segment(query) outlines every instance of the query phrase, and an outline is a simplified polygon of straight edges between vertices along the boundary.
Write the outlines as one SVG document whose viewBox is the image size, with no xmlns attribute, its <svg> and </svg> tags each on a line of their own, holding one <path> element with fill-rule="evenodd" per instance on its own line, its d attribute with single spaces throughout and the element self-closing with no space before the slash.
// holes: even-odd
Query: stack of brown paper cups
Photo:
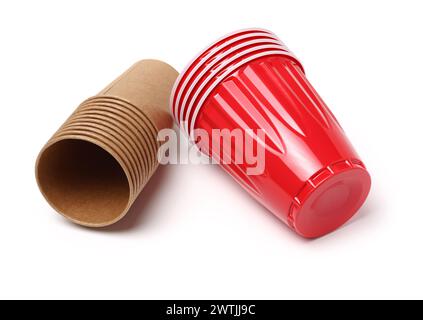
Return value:
<svg viewBox="0 0 423 320">
<path fill-rule="evenodd" d="M 114 223 L 125 215 L 159 165 L 157 156 L 159 145 L 157 134 L 159 130 L 172 127 L 172 119 L 168 111 L 168 103 L 171 90 L 178 73 L 170 66 L 162 62 L 154 60 L 143 60 L 134 65 L 97 95 L 84 101 L 52 137 L 41 151 L 36 164 L 36 175 L 39 188 L 49 203 L 60 213 L 75 223 L 91 227 L 103 227 Z"/>
</svg>

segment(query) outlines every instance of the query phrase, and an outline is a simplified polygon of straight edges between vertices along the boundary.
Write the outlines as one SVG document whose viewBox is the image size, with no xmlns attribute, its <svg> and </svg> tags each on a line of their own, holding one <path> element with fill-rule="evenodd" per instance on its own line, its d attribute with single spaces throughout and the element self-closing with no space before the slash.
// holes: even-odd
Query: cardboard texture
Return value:
<svg viewBox="0 0 423 320">
<path fill-rule="evenodd" d="M 158 164 L 157 153 L 160 145 L 156 138 L 159 130 L 172 127 L 173 120 L 168 110 L 168 103 L 171 90 L 178 74 L 171 66 L 156 60 L 144 60 L 135 64 L 98 94 L 82 103 L 46 144 L 39 154 L 36 165 L 36 176 L 39 187 L 44 196 L 53 208 L 71 221 L 89 227 L 101 227 L 113 224 L 122 218 L 127 212 L 157 168 Z"/>
</svg>

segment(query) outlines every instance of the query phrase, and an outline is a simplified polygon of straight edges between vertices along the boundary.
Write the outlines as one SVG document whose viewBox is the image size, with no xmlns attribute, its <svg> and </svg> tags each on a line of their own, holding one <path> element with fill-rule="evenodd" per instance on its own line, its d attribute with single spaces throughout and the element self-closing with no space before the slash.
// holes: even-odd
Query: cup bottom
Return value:
<svg viewBox="0 0 423 320">
<path fill-rule="evenodd" d="M 371 180 L 367 171 L 359 165 L 346 161 L 341 163 L 344 167 L 339 170 L 334 166 L 330 166 L 321 172 L 311 180 L 308 181 L 306 186 L 298 196 L 291 210 L 290 217 L 293 220 L 289 223 L 301 236 L 308 238 L 317 238 L 333 231 L 345 223 L 355 214 L 365 201 L 370 189 Z"/>
</svg>

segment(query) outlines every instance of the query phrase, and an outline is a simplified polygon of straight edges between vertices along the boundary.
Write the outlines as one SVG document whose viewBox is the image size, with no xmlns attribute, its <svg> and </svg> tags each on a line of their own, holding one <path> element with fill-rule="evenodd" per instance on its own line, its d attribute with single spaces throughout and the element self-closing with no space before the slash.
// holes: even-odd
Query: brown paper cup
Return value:
<svg viewBox="0 0 423 320">
<path fill-rule="evenodd" d="M 39 187 L 47 201 L 60 213 L 75 223 L 91 227 L 101 227 L 115 223 L 125 215 L 159 165 L 157 156 L 160 145 L 156 138 L 159 130 L 172 127 L 172 118 L 168 111 L 168 101 L 173 84 L 178 74 L 173 68 L 162 62 L 154 60 L 143 60 L 134 65 L 97 95 L 83 102 L 51 138 L 40 152 L 36 165 L 36 176 Z"/>
</svg>

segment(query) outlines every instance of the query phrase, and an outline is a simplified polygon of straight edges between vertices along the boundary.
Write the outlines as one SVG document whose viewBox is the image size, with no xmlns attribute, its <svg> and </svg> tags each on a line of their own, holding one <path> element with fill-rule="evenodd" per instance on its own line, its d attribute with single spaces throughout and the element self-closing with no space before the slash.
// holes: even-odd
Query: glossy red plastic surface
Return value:
<svg viewBox="0 0 423 320">
<path fill-rule="evenodd" d="M 251 162 L 237 163 L 234 158 L 237 150 L 228 150 L 232 158 L 231 164 L 221 166 L 254 197 L 274 214 L 302 236 L 312 238 L 321 236 L 336 229 L 354 215 L 364 202 L 370 189 L 370 177 L 364 165 L 332 113 L 308 81 L 298 60 L 284 48 L 273 54 L 274 49 L 270 47 L 248 52 L 233 60 L 215 75 L 209 77 L 201 76 L 196 79 L 198 85 L 203 87 L 195 87 L 189 92 L 184 104 L 175 102 L 175 95 L 172 102 L 177 114 L 183 105 L 185 111 L 178 117 L 188 123 L 186 130 L 190 133 L 192 128 L 202 128 L 212 136 L 212 129 L 265 129 L 265 163 L 264 172 L 259 175 L 248 175 L 247 170 Z M 213 157 L 222 158 L 223 154 L 209 145 L 203 145 L 199 140 L 199 147 Z M 228 54 L 220 60 L 229 61 L 233 55 Z"/>
</svg>

